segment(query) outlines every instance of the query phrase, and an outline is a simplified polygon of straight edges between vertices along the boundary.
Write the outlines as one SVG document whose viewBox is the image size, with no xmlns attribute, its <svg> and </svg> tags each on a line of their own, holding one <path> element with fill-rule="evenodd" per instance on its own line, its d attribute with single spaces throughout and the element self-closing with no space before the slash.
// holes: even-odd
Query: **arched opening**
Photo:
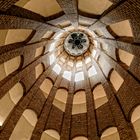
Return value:
<svg viewBox="0 0 140 140">
<path fill-rule="evenodd" d="M 124 80 L 118 73 L 118 72 L 114 70 L 111 72 L 110 79 L 110 80 L 115 90 L 118 91 L 122 84 L 123 84 Z"/>
<path fill-rule="evenodd" d="M 46 78 L 41 85 L 40 88 L 43 92 L 44 96 L 47 98 L 53 86 L 53 84 L 51 80 L 47 78 Z"/>
<path fill-rule="evenodd" d="M 117 128 L 115 127 L 111 127 L 107 129 L 102 133 L 101 138 L 101 140 L 120 140 L 119 134 Z"/>
<path fill-rule="evenodd" d="M 88 70 L 88 76 L 91 77 L 97 74 L 97 72 L 94 66 L 91 66 Z"/>
<path fill-rule="evenodd" d="M 131 117 L 131 121 L 137 136 L 138 140 L 140 139 L 140 105 L 136 107 L 133 112 Z"/>
<path fill-rule="evenodd" d="M 98 85 L 97 85 L 93 91 L 94 102 L 95 104 L 95 109 L 99 108 L 101 106 L 107 102 L 108 102 L 108 100 L 106 94 L 102 85 L 100 84 Z"/>
<path fill-rule="evenodd" d="M 2 80 L 15 71 L 20 67 L 22 62 L 20 61 L 22 61 L 21 56 L 16 56 L 18 57 L 15 57 L 7 61 L 0 65 L 0 80 Z"/>
<path fill-rule="evenodd" d="M 44 69 L 44 65 L 41 63 L 42 64 L 38 64 L 35 68 L 36 79 L 43 73 Z"/>
<path fill-rule="evenodd" d="M 75 82 L 78 82 L 84 80 L 84 75 L 83 71 L 81 71 L 76 73 L 75 74 Z"/>
<path fill-rule="evenodd" d="M 120 49 L 118 50 L 119 58 L 120 60 L 128 66 L 130 66 L 132 61 L 133 61 L 134 55 L 133 55 L 130 53 Z"/>
<path fill-rule="evenodd" d="M 82 67 L 83 65 L 82 61 L 79 60 L 76 64 L 76 68 Z"/>
<path fill-rule="evenodd" d="M 33 30 L 27 29 L 3 29 L 5 30 L 0 30 L 0 34 L 1 38 L 0 42 L 0 46 L 5 45 L 11 44 L 19 42 L 23 42 L 23 41 L 27 40 L 27 38 L 31 35 L 32 31 Z"/>
<path fill-rule="evenodd" d="M 76 92 L 74 96 L 72 110 L 72 114 L 86 113 L 87 111 L 86 102 L 86 98 L 85 91 L 80 91 Z"/>
<path fill-rule="evenodd" d="M 91 63 L 91 58 L 89 56 L 85 58 L 85 63 L 87 64 Z"/>
<path fill-rule="evenodd" d="M 55 98 L 53 102 L 53 106 L 54 105 L 62 111 L 63 111 L 64 113 L 66 104 L 68 93 L 69 92 L 65 89 L 58 89 L 56 93 Z"/>
<path fill-rule="evenodd" d="M 70 81 L 71 81 L 72 72 L 70 71 L 64 71 L 63 76 L 62 74 L 63 78 L 64 78 Z"/>
<path fill-rule="evenodd" d="M 60 136 L 58 132 L 56 130 L 50 129 L 45 131 L 44 131 L 41 137 L 41 140 L 60 140 Z"/>
<path fill-rule="evenodd" d="M 28 109 L 26 109 L 23 113 L 15 127 L 9 139 L 10 140 L 19 140 L 24 139 L 26 140 L 31 138 L 32 134 L 32 133 L 37 122 L 37 117 L 36 113 L 32 110 Z"/>
<path fill-rule="evenodd" d="M 55 64 L 54 68 L 53 66 L 53 70 L 56 74 L 60 74 L 61 70 L 61 66 L 59 64 Z"/>
<path fill-rule="evenodd" d="M 18 82 L 18 83 L 13 86 L 0 100 L 0 126 L 2 126 L 5 121 L 10 113 L 13 109 L 15 106 L 23 96 L 24 90 L 22 84 Z"/>
<path fill-rule="evenodd" d="M 88 138 L 83 136 L 79 136 L 72 139 L 73 140 L 88 140 Z"/>
<path fill-rule="evenodd" d="M 54 62 L 55 62 L 56 58 L 54 54 L 51 54 L 49 57 L 49 62 L 51 66 Z"/>
</svg>

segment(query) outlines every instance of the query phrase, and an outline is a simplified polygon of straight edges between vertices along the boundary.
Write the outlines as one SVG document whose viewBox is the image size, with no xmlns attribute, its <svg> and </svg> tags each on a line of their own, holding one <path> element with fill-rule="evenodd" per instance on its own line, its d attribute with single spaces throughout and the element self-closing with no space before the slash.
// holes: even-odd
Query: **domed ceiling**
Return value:
<svg viewBox="0 0 140 140">
<path fill-rule="evenodd" d="M 140 73 L 139 69 L 140 65 L 140 50 L 139 46 L 140 42 L 140 2 L 136 0 L 4 0 L 0 0 L 0 93 L 0 140 L 114 140 L 140 140 Z"/>
</svg>

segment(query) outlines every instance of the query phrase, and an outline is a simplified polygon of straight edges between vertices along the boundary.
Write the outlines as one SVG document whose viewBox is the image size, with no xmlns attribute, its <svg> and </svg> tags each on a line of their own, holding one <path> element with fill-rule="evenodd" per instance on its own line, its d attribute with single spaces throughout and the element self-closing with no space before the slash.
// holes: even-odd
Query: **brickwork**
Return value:
<svg viewBox="0 0 140 140">
<path fill-rule="evenodd" d="M 59 134 L 61 140 L 70 140 L 77 136 L 84 136 L 88 138 L 88 140 L 99 140 L 103 132 L 110 127 L 117 127 L 118 133 L 119 131 L 120 140 L 137 140 L 131 121 L 132 110 L 140 104 L 140 56 L 140 50 L 139 46 L 140 40 L 140 1 L 136 0 L 110 0 L 114 4 L 101 15 L 91 14 L 78 10 L 78 4 L 76 0 L 57 0 L 58 3 L 63 11 L 54 15 L 49 17 L 45 17 L 20 7 L 14 5 L 18 0 L 0 0 L 0 29 L 31 29 L 33 30 L 30 36 L 23 42 L 6 45 L 0 47 L 0 64 L 1 64 L 17 56 L 22 56 L 22 62 L 18 70 L 12 73 L 2 80 L 0 82 L 0 99 L 2 99 L 11 88 L 19 81 L 24 85 L 25 91 L 23 96 L 11 112 L 4 123 L 0 128 L 0 140 L 8 140 L 25 109 L 32 109 L 37 114 L 38 120 L 31 137 L 31 140 L 40 140 L 43 132 L 48 129 L 55 129 Z M 43 35 L 48 31 L 58 32 L 61 31 L 66 31 L 59 25 L 68 20 L 77 28 L 79 20 L 88 21 L 91 23 L 85 26 L 96 33 L 98 29 L 103 35 L 96 35 L 94 39 L 99 43 L 99 59 L 95 60 L 91 55 L 91 65 L 85 65 L 85 56 L 81 57 L 83 64 L 82 70 L 84 73 L 85 80 L 78 82 L 74 81 L 76 70 L 76 60 L 74 57 L 74 65 L 72 71 L 72 81 L 65 80 L 62 76 L 70 56 L 66 57 L 64 64 L 59 75 L 56 74 L 52 69 L 59 59 L 63 54 L 63 51 L 57 56 L 55 61 L 51 66 L 49 63 L 49 55 L 53 53 L 49 51 L 49 46 L 54 41 L 53 37 L 54 33 L 49 39 L 42 39 Z M 133 38 L 121 37 L 116 37 L 108 26 L 111 24 L 129 19 L 133 34 Z M 87 112 L 78 114 L 72 115 L 73 98 L 75 93 L 80 90 L 84 90 L 86 95 L 86 102 Z M 93 96 L 93 91 L 98 84 L 102 84 L 106 94 L 108 102 L 96 109 L 95 108 L 95 102 Z M 56 93 L 59 88 L 65 88 L 68 92 L 65 111 L 63 112 L 55 106 L 53 104 Z M 125 80 L 117 92 L 110 80 L 110 75 L 113 69 Z M 119 59 L 118 52 L 119 48 L 134 55 L 131 65 L 128 67 Z M 43 95 L 43 91 L 39 87 L 48 76 L 53 82 L 53 86 L 47 98 Z M 41 63 L 44 65 L 44 72 L 36 79 L 35 67 Z M 89 79 L 88 75 L 88 68 L 93 65 L 96 68 L 97 74 Z M 43 53 L 39 56 L 35 58 L 36 49 L 43 46 Z M 55 51 L 63 49 L 63 43 L 68 31 L 66 35 L 58 44 L 58 47 Z M 102 46 L 106 44 L 108 46 L 106 50 Z M 94 48 L 95 43 L 91 41 Z"/>
<path fill-rule="evenodd" d="M 78 4 L 77 0 L 72 0 L 68 1 L 70 0 L 66 0 L 60 1 L 62 0 L 57 0 L 57 2 L 58 2 L 60 6 L 63 10 L 66 15 L 66 17 L 70 20 L 72 24 L 76 27 L 78 26 L 78 10 L 77 9 L 78 7 L 77 2 Z"/>
</svg>

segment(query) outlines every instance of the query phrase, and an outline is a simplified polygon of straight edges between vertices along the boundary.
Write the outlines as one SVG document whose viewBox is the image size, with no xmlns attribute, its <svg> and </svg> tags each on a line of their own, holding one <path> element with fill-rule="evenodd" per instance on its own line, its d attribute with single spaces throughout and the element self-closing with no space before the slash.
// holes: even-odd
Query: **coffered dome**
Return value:
<svg viewBox="0 0 140 140">
<path fill-rule="evenodd" d="M 140 2 L 137 0 L 4 0 L 0 0 L 0 85 L 0 140 L 140 140 L 140 73 L 139 69 L 140 55 L 140 50 L 139 46 L 140 42 Z"/>
</svg>

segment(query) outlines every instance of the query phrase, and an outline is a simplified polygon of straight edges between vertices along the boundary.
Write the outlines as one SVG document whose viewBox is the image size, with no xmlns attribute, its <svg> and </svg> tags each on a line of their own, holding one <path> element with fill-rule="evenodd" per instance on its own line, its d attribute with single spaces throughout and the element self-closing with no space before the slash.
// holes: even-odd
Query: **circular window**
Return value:
<svg viewBox="0 0 140 140">
<path fill-rule="evenodd" d="M 66 52 L 70 54 L 70 55 L 77 56 L 81 55 L 86 52 L 89 47 L 89 40 L 86 34 L 85 34 L 81 32 L 74 32 L 70 34 L 69 34 L 66 39 L 64 44 L 64 48 Z"/>
</svg>

